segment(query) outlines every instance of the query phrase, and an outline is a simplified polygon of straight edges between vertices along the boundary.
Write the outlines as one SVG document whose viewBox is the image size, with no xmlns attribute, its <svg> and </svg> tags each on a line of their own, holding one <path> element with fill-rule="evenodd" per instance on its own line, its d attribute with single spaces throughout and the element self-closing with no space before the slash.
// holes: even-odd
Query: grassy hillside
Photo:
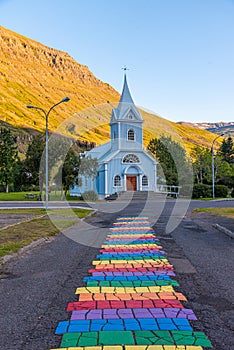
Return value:
<svg viewBox="0 0 234 350">
<path fill-rule="evenodd" d="M 43 132 L 45 128 L 44 116 L 40 112 L 26 108 L 27 104 L 35 105 L 48 110 L 51 106 L 66 96 L 70 97 L 70 101 L 59 106 L 50 113 L 49 126 L 50 131 L 57 131 L 72 137 L 94 142 L 100 144 L 109 140 L 109 122 L 111 110 L 119 99 L 119 93 L 108 84 L 101 81 L 94 76 L 87 67 L 78 63 L 67 53 L 56 50 L 6 29 L 0 26 L 0 114 L 1 124 L 11 128 L 15 135 L 19 135 L 18 144 L 21 144 L 21 152 L 24 152 L 25 146 L 33 132 Z M 213 134 L 207 131 L 180 125 L 164 119 L 156 115 L 141 110 L 144 121 L 144 141 L 146 146 L 152 137 L 157 137 L 161 135 L 170 135 L 175 139 L 183 143 L 188 151 L 196 144 L 210 146 L 214 138 Z"/>
<path fill-rule="evenodd" d="M 0 27 L 0 111 L 1 119 L 7 123 L 21 127 L 28 127 L 43 131 L 45 122 L 42 115 L 26 108 L 27 104 L 41 106 L 47 110 L 50 106 L 59 101 L 66 96 L 70 97 L 71 101 L 66 104 L 62 104 L 53 111 L 50 115 L 50 126 L 51 130 L 55 130 L 61 122 L 76 112 L 95 104 L 105 103 L 108 101 L 118 101 L 119 95 L 111 86 L 99 80 L 89 71 L 88 67 L 82 65 L 78 63 L 68 54 L 45 46 L 39 43 L 15 33 Z"/>
</svg>

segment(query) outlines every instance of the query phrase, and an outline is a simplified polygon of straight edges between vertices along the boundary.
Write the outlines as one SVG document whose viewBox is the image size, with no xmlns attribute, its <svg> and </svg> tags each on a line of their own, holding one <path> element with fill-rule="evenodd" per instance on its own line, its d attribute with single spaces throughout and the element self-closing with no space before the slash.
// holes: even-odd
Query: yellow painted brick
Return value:
<svg viewBox="0 0 234 350">
<path fill-rule="evenodd" d="M 115 293 L 115 287 L 101 287 L 100 293 Z"/>
<path fill-rule="evenodd" d="M 98 287 L 86 287 L 87 291 L 86 293 L 89 293 L 87 292 L 92 293 L 100 293 L 101 291 L 101 287 L 97 286 Z"/>
<path fill-rule="evenodd" d="M 185 346 L 181 345 L 182 346 L 168 345 L 164 345 L 164 350 L 184 350 L 187 348 Z"/>
<path fill-rule="evenodd" d="M 125 345 L 125 350 L 146 350 L 147 348 L 147 346 L 145 345 Z"/>
<path fill-rule="evenodd" d="M 89 294 L 90 292 L 84 287 L 80 287 L 82 288 L 77 288 L 75 294 Z"/>
<path fill-rule="evenodd" d="M 113 264 L 121 264 L 126 263 L 126 260 L 111 260 L 110 263 Z"/>
<path fill-rule="evenodd" d="M 94 260 L 92 263 L 92 265 L 98 265 L 102 262 L 99 260 Z M 109 260 L 108 261 L 109 263 Z"/>
<path fill-rule="evenodd" d="M 161 345 L 149 345 L 147 348 L 147 350 L 164 350 L 164 347 Z M 175 349 L 174 347 L 173 350 Z"/>
<path fill-rule="evenodd" d="M 145 292 L 143 293 L 148 293 L 149 291 L 148 287 L 135 287 L 135 289 L 137 293 L 140 293 Z"/>
<path fill-rule="evenodd" d="M 88 293 L 86 288 L 84 287 L 79 287 L 81 288 L 77 288 L 75 294 L 82 294 L 80 293 L 84 294 L 82 293 Z"/>
<path fill-rule="evenodd" d="M 125 288 L 125 293 L 134 294 L 136 294 L 136 292 L 135 288 L 131 287 L 125 287 L 124 290 Z"/>
<path fill-rule="evenodd" d="M 150 292 L 170 292 L 174 291 L 173 286 L 161 286 L 163 287 L 157 286 L 150 286 L 148 287 Z"/>
<path fill-rule="evenodd" d="M 204 349 L 200 346 L 188 346 L 187 345 L 186 350 L 202 350 Z"/>
<path fill-rule="evenodd" d="M 101 350 L 104 348 L 101 346 L 89 346 L 87 347 L 77 348 L 78 349 L 87 350 Z M 71 348 L 71 350 L 75 350 L 73 349 L 77 350 L 76 349 L 76 348 Z"/>
<path fill-rule="evenodd" d="M 63 350 L 86 350 L 86 348 L 82 347 L 70 347 L 66 348 L 63 348 Z M 89 348 L 92 350 L 102 350 L 102 347 L 97 347 L 97 349 L 95 348 Z M 52 350 L 61 350 L 61 348 L 57 348 L 55 349 L 49 349 Z"/>
<path fill-rule="evenodd" d="M 123 346 L 103 346 L 103 350 L 123 350 Z M 91 347 L 90 349 L 92 350 Z"/>
<path fill-rule="evenodd" d="M 119 294 L 119 293 L 124 294 L 126 294 L 126 289 L 123 287 L 117 287 L 116 289 L 115 287 L 115 292 Z"/>
</svg>

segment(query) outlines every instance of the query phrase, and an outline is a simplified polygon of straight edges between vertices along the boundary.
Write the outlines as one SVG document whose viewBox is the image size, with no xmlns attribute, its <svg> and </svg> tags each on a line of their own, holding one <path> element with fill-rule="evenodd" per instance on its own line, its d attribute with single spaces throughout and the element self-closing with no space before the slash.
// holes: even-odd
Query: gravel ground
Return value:
<svg viewBox="0 0 234 350">
<path fill-rule="evenodd" d="M 233 336 L 234 326 L 234 262 L 233 258 L 234 254 L 234 240 L 217 230 L 212 225 L 215 223 L 231 228 L 233 224 L 232 220 L 223 218 L 207 216 L 203 214 L 193 214 L 184 219 L 178 228 L 170 235 L 166 235 L 163 226 L 167 220 L 167 211 L 164 212 L 160 219 L 161 229 L 157 231 L 157 223 L 155 229 L 159 236 L 165 250 L 168 254 L 168 258 L 174 265 L 176 274 L 176 278 L 180 285 L 179 290 L 181 290 L 188 299 L 189 303 L 187 304 L 195 313 L 198 318 L 194 323 L 194 329 L 198 331 L 204 331 L 209 337 L 213 346 L 213 350 L 234 350 L 234 340 Z"/>
</svg>

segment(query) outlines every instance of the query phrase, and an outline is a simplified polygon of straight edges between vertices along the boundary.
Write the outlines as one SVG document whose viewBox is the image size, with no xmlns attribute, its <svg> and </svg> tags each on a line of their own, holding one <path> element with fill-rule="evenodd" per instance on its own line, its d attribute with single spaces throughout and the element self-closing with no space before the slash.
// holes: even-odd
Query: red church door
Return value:
<svg viewBox="0 0 234 350">
<path fill-rule="evenodd" d="M 128 176 L 126 177 L 127 185 L 127 191 L 136 191 L 137 189 L 137 177 L 135 176 Z"/>
</svg>

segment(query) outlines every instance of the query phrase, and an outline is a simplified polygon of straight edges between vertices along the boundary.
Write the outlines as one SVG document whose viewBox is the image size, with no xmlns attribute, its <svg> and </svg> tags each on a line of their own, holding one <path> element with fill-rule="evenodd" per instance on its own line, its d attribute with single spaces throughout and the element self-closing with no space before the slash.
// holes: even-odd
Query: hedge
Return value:
<svg viewBox="0 0 234 350">
<path fill-rule="evenodd" d="M 193 191 L 192 198 L 196 199 L 201 198 L 211 198 L 212 196 L 212 187 L 211 185 L 203 184 L 195 184 L 193 188 Z M 224 185 L 216 185 L 215 188 L 215 197 L 222 198 L 226 198 L 228 194 L 228 187 Z"/>
</svg>

